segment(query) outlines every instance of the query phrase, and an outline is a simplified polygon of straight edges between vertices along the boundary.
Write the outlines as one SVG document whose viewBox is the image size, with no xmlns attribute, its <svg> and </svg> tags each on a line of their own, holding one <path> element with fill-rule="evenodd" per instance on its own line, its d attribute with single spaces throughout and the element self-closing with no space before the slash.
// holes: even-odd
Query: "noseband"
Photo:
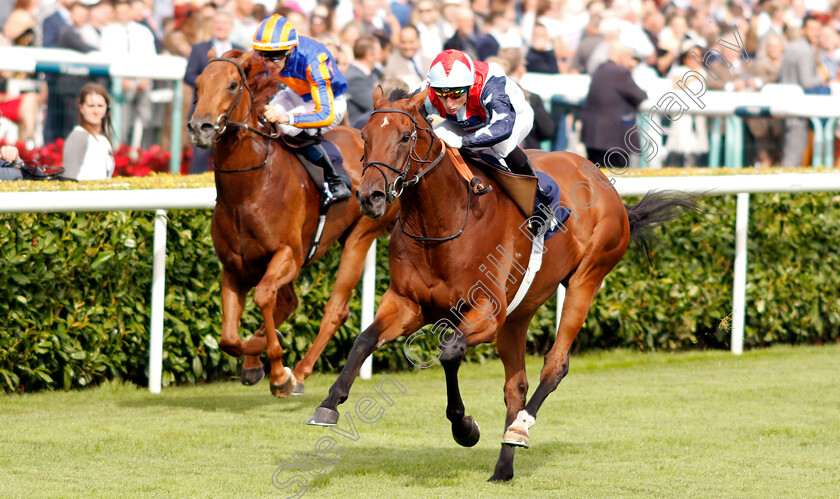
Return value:
<svg viewBox="0 0 840 499">
<path fill-rule="evenodd" d="M 246 83 L 246 77 L 243 69 L 239 62 L 233 59 L 227 58 L 216 58 L 211 60 L 208 64 L 215 62 L 227 62 L 233 64 L 238 71 L 240 78 L 239 91 L 232 107 L 225 113 L 218 116 L 213 126 L 215 133 L 214 142 L 218 142 L 227 131 L 229 126 L 246 130 L 267 139 L 265 156 L 262 163 L 258 165 L 234 170 L 226 170 L 215 168 L 215 171 L 222 173 L 232 173 L 248 171 L 262 168 L 266 165 L 271 143 L 271 139 L 276 139 L 280 137 L 279 129 L 272 127 L 273 133 L 267 134 L 250 126 L 246 123 L 231 121 L 230 116 L 237 108 L 243 94 L 243 88 L 247 89 L 249 93 L 251 102 L 251 106 L 245 118 L 247 119 L 252 113 L 254 105 L 254 95 Z"/>
<path fill-rule="evenodd" d="M 402 194 L 405 187 L 416 185 L 421 179 L 425 175 L 435 168 L 442 161 L 447 147 L 443 144 L 439 156 L 433 160 L 428 159 L 432 149 L 431 145 L 422 159 L 416 152 L 417 132 L 418 128 L 429 134 L 431 144 L 437 139 L 431 127 L 420 127 L 414 117 L 407 111 L 396 109 L 381 109 L 372 111 L 371 115 L 379 113 L 398 113 L 406 115 L 412 122 L 414 127 L 409 140 L 409 150 L 403 167 L 399 169 L 387 163 L 378 161 L 365 162 L 362 169 L 362 176 L 368 167 L 373 166 L 381 173 L 386 185 L 386 201 L 388 205 L 393 204 Z M 455 233 L 447 237 L 440 238 L 420 236 L 406 232 L 399 215 L 396 221 L 404 234 L 419 242 L 444 242 L 460 237 L 468 222 L 472 196 L 468 185 L 467 192 L 468 201 L 465 219 L 461 228 Z M 412 161 L 420 165 L 429 163 L 429 166 L 413 176 L 410 180 L 406 180 L 411 169 Z M 390 186 L 382 166 L 398 174 L 398 176 Z"/>
<path fill-rule="evenodd" d="M 437 138 L 430 127 L 420 127 L 414 117 L 407 111 L 396 109 L 381 109 L 372 111 L 371 116 L 378 113 L 398 113 L 406 115 L 412 122 L 414 127 L 409 141 L 409 150 L 403 167 L 399 169 L 387 163 L 378 161 L 365 162 L 361 171 L 363 176 L 368 167 L 373 166 L 381 173 L 386 185 L 386 201 L 388 205 L 392 204 L 402 195 L 404 188 L 417 184 L 421 178 L 440 163 L 445 153 L 445 146 L 441 148 L 439 156 L 434 160 L 428 160 L 432 147 L 430 146 L 423 158 L 420 158 L 416 151 L 417 132 L 418 128 L 429 134 L 431 145 Z M 406 180 L 413 162 L 419 165 L 430 164 L 423 171 L 414 175 L 410 180 Z M 386 174 L 381 167 L 384 167 L 396 173 L 398 177 L 389 186 Z"/>
</svg>

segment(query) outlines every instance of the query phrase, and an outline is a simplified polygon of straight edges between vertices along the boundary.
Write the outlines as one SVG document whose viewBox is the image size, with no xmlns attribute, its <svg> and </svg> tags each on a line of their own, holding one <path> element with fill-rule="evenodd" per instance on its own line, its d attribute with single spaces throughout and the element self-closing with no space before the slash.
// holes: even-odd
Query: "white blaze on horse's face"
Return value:
<svg viewBox="0 0 840 499">
<path fill-rule="evenodd" d="M 389 124 L 387 117 L 383 120 L 383 123 L 381 124 L 381 128 L 383 128 Z"/>
</svg>

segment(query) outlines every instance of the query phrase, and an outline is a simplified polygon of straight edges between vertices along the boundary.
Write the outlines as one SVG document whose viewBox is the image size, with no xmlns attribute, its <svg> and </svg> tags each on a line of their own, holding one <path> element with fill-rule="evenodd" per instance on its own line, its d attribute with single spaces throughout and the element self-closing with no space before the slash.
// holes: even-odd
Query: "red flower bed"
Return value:
<svg viewBox="0 0 840 499">
<path fill-rule="evenodd" d="M 170 152 L 162 150 L 159 145 L 154 145 L 148 149 L 132 148 L 123 144 L 114 152 L 115 162 L 115 171 L 114 176 L 133 176 L 140 177 L 149 175 L 151 172 L 168 173 L 169 169 Z M 54 142 L 43 147 L 27 151 L 21 141 L 15 144 L 19 151 L 21 158 L 25 161 L 33 160 L 42 165 L 57 166 L 63 165 L 63 154 L 64 140 L 60 138 Z M 186 148 L 182 154 L 180 171 L 182 175 L 188 173 L 192 154 L 191 148 Z M 5 141 L 0 140 L 0 145 L 6 145 Z"/>
</svg>

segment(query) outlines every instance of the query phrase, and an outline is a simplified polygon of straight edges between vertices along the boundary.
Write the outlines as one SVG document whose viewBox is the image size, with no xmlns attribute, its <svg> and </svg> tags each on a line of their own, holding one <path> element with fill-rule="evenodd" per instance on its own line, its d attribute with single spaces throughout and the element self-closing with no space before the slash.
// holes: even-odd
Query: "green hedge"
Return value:
<svg viewBox="0 0 840 499">
<path fill-rule="evenodd" d="M 151 281 L 152 212 L 126 213 L 26 214 L 0 214 L 0 384 L 6 392 L 81 387 L 116 377 L 145 385 L 147 376 Z M 690 215 L 667 225 L 653 247 L 652 264 L 632 250 L 608 277 L 574 346 L 578 349 L 609 348 L 619 346 L 661 350 L 728 347 L 731 308 L 735 196 L 702 199 L 703 213 Z M 837 204 L 839 198 L 833 194 L 765 195 L 751 197 L 746 348 L 777 343 L 822 343 L 840 340 L 840 279 L 834 271 L 840 267 L 836 244 L 840 239 Z M 220 267 L 211 244 L 209 211 L 170 211 L 168 228 L 163 383 L 192 383 L 235 375 L 238 362 L 217 349 L 220 324 Z M 284 362 L 294 366 L 317 333 L 322 307 L 328 297 L 340 254 L 336 248 L 302 274 L 297 287 L 300 305 L 283 329 Z M 342 367 L 359 327 L 360 299 L 358 289 L 353 298 L 350 319 L 327 347 L 315 369 L 335 371 Z M 555 301 L 552 297 L 533 320 L 528 346 L 533 353 L 549 349 L 553 336 Z M 376 352 L 374 368 L 409 369 L 400 341 Z M 387 241 L 379 240 L 377 298 L 387 287 Z M 245 337 L 257 328 L 261 318 L 250 294 L 240 333 Z M 481 361 L 495 355 L 492 345 L 470 349 L 470 359 Z"/>
</svg>

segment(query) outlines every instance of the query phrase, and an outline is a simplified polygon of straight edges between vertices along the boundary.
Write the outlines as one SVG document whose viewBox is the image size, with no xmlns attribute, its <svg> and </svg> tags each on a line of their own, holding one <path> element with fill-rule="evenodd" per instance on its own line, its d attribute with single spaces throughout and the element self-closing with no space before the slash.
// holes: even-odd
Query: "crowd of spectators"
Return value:
<svg viewBox="0 0 840 499">
<path fill-rule="evenodd" d="M 634 79 L 643 87 L 644 78 L 674 79 L 703 62 L 725 65 L 721 79 L 708 79 L 709 89 L 752 92 L 773 81 L 800 85 L 806 93 L 827 93 L 840 72 L 840 0 L 526 0 L 522 1 L 470 0 L 17 0 L 0 8 L 1 44 L 54 47 L 119 54 L 171 54 L 189 58 L 184 113 L 189 113 L 193 81 L 205 64 L 208 46 L 220 53 L 227 49 L 247 47 L 260 20 L 276 12 L 286 16 L 301 34 L 312 36 L 329 47 L 349 82 L 347 123 L 352 125 L 371 110 L 371 90 L 384 79 L 413 90 L 424 80 L 431 59 L 444 48 L 461 49 L 480 61 L 501 56 L 512 76 L 523 72 L 595 74 L 602 65 L 625 53 Z M 68 135 L 76 124 L 79 89 L 91 79 L 68 75 L 26 75 L 3 73 L 2 114 L 20 125 L 20 138 L 29 146 L 37 140 L 34 122 L 43 122 L 42 138 L 48 142 Z M 764 118 L 748 120 L 749 156 L 756 165 L 801 165 L 808 140 L 808 124 L 800 119 L 775 120 Z M 708 162 L 707 118 L 692 118 L 666 131 L 667 162 L 678 166 Z M 136 119 L 151 127 L 150 93 L 155 83 L 145 79 L 123 80 L 120 140 L 128 142 Z M 743 44 L 750 59 L 730 57 L 725 61 L 704 54 L 722 39 Z"/>
</svg>

